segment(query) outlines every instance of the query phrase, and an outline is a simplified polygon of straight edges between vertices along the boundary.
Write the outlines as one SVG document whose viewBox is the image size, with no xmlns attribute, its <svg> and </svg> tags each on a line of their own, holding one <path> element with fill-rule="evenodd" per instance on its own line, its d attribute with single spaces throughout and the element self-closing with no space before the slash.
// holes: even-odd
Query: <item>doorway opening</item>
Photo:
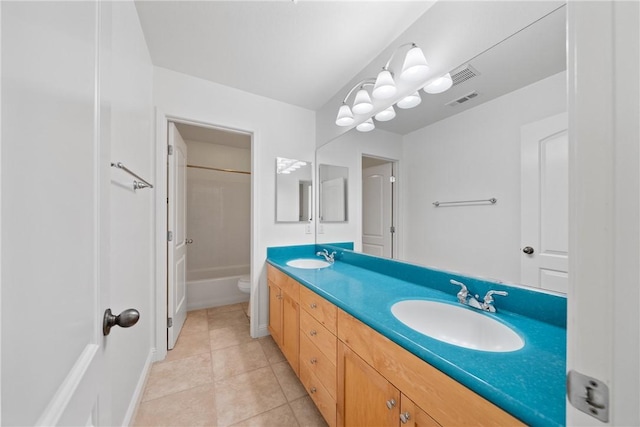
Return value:
<svg viewBox="0 0 640 427">
<path fill-rule="evenodd" d="M 368 254 L 390 258 L 398 258 L 397 220 L 398 214 L 397 193 L 397 181 L 396 176 L 398 165 L 397 160 L 386 159 L 362 154 L 362 251 Z"/>
<path fill-rule="evenodd" d="M 251 319 L 249 311 L 252 283 L 251 271 L 253 239 L 253 138 L 251 133 L 173 118 L 164 117 L 164 167 L 160 167 L 166 179 L 164 189 L 158 193 L 159 229 L 163 226 L 167 236 L 166 247 L 159 245 L 158 256 L 161 260 L 158 271 L 166 280 L 159 277 L 158 313 L 159 327 L 157 351 L 159 359 L 165 358 L 163 348 L 169 350 L 174 347 L 186 318 L 187 311 L 203 309 L 242 302 L 246 315 Z M 166 312 L 166 331 L 162 333 L 163 321 L 161 311 Z M 162 213 L 161 200 L 166 202 Z"/>
</svg>

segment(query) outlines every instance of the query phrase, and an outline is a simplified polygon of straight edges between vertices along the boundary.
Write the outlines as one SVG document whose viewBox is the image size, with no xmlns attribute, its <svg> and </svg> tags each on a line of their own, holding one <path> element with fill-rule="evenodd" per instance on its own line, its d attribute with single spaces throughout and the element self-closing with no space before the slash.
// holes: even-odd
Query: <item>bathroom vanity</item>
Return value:
<svg viewBox="0 0 640 427">
<path fill-rule="evenodd" d="M 270 307 L 269 314 L 269 330 L 325 419 L 330 426 L 401 425 L 500 425 L 564 425 L 565 332 L 558 309 L 567 303 L 559 296 L 541 294 L 547 301 L 534 300 L 538 293 L 374 257 L 324 245 L 307 245 L 269 249 L 267 271 Z M 486 314 L 506 324 L 523 337 L 524 347 L 515 351 L 480 351 L 449 344 L 414 331 L 395 318 L 389 309 L 394 303 L 408 299 L 426 299 L 455 304 L 457 288 L 448 283 L 450 277 L 465 282 L 472 292 L 484 293 L 489 288 L 510 291 L 509 297 L 496 301 L 497 313 Z M 297 268 L 286 265 L 291 259 L 315 258 L 316 249 L 336 250 L 336 262 L 325 268 Z M 508 310 L 528 299 L 537 318 Z"/>
</svg>

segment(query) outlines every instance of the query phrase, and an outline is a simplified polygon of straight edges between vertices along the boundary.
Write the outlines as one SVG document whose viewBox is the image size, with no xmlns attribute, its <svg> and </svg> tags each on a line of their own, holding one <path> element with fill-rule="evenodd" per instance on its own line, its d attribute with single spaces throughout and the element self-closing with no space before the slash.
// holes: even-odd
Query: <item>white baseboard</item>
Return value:
<svg viewBox="0 0 640 427">
<path fill-rule="evenodd" d="M 129 426 L 133 422 L 143 395 L 144 390 L 148 379 L 151 367 L 154 361 L 156 352 L 155 348 L 152 348 L 145 362 L 143 369 L 139 378 L 130 403 L 125 415 L 122 425 L 125 426 Z"/>
<path fill-rule="evenodd" d="M 245 294 L 239 295 L 233 295 L 222 297 L 201 298 L 194 301 L 187 300 L 187 311 L 199 310 L 200 309 L 209 308 L 245 302 L 249 301 L 249 295 Z"/>
</svg>

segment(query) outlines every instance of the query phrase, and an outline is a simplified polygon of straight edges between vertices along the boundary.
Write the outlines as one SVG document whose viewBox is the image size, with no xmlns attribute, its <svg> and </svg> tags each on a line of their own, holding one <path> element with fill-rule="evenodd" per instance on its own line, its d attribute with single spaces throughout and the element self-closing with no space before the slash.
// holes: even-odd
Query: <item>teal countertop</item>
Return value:
<svg viewBox="0 0 640 427">
<path fill-rule="evenodd" d="M 535 426 L 557 426 L 565 424 L 566 328 L 566 298 L 559 296 L 414 265 L 352 252 L 344 249 L 349 244 L 339 246 L 311 245 L 268 248 L 267 261 L 272 265 L 388 338 L 527 424 Z M 394 303 L 407 299 L 430 299 L 457 304 L 456 294 L 459 289 L 449 283 L 450 278 L 464 282 L 473 294 L 483 295 L 490 289 L 509 291 L 509 296 L 496 298 L 497 313 L 484 313 L 506 324 L 525 339 L 525 346 L 518 351 L 499 353 L 462 348 L 428 337 L 406 326 L 393 316 L 390 309 Z M 315 252 L 325 247 L 338 252 L 335 263 L 324 269 L 303 269 L 286 266 L 286 261 L 297 258 L 317 258 Z"/>
</svg>

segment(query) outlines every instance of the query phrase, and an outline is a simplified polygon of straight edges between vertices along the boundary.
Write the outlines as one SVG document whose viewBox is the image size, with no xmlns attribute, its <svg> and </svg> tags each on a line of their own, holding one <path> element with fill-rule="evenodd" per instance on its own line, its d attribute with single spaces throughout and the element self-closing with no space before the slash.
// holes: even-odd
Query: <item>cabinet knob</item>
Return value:
<svg viewBox="0 0 640 427">
<path fill-rule="evenodd" d="M 396 406 L 396 402 L 395 399 L 391 399 L 387 401 L 386 400 L 386 405 L 388 409 L 391 409 L 395 407 Z"/>
<path fill-rule="evenodd" d="M 317 308 L 317 304 L 315 303 L 311 303 L 310 306 L 311 309 L 313 309 Z"/>
<path fill-rule="evenodd" d="M 400 414 L 400 419 L 403 424 L 405 424 L 411 419 L 410 414 L 408 411 Z"/>
<path fill-rule="evenodd" d="M 311 330 L 309 333 L 310 336 L 315 336 L 317 335 L 317 331 L 315 330 Z"/>
<path fill-rule="evenodd" d="M 311 387 L 309 391 L 312 395 L 313 394 L 317 391 L 316 387 Z"/>
<path fill-rule="evenodd" d="M 313 357 L 315 358 L 310 359 L 310 363 L 312 364 L 316 364 L 317 362 L 317 358 Z"/>
</svg>

